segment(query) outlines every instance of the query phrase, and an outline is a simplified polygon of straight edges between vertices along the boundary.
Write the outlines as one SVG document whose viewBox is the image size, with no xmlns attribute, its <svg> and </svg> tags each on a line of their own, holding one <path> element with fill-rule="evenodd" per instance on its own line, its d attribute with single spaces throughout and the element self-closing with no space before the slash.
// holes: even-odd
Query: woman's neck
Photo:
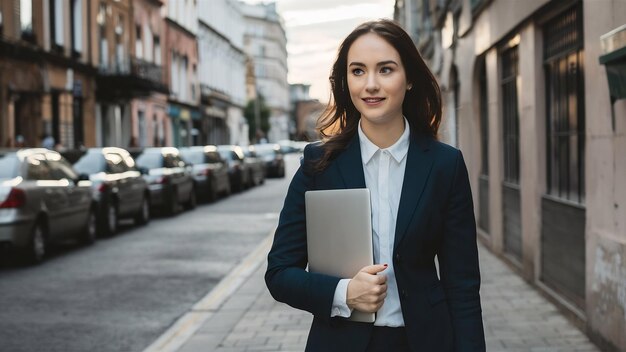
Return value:
<svg viewBox="0 0 626 352">
<path fill-rule="evenodd" d="M 390 147 L 397 142 L 404 132 L 405 126 L 405 122 L 403 117 L 402 117 L 385 124 L 374 124 L 362 118 L 361 121 L 361 127 L 364 133 L 370 141 L 380 148 L 382 149 Z"/>
</svg>

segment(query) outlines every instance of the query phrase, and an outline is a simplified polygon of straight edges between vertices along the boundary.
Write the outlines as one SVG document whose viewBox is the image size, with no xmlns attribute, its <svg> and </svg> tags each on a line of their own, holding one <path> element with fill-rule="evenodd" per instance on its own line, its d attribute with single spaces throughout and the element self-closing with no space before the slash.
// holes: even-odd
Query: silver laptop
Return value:
<svg viewBox="0 0 626 352">
<path fill-rule="evenodd" d="M 373 264 L 371 213 L 370 193 L 368 189 L 342 189 L 335 190 L 309 191 L 305 193 L 307 240 L 307 245 L 309 265 L 309 271 L 345 278 L 353 278 L 361 268 Z M 349 320 L 372 323 L 375 319 L 375 313 L 367 313 L 354 310 Z"/>
</svg>

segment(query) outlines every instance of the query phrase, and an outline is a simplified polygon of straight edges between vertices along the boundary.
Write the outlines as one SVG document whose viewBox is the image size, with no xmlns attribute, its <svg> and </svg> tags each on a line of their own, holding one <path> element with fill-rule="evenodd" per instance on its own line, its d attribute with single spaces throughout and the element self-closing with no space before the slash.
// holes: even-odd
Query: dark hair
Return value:
<svg viewBox="0 0 626 352">
<path fill-rule="evenodd" d="M 321 158 L 313 162 L 313 169 L 318 172 L 323 171 L 337 154 L 345 149 L 357 131 L 360 114 L 352 102 L 348 88 L 347 79 L 347 58 L 349 49 L 356 39 L 367 33 L 375 33 L 392 45 L 398 52 L 405 70 L 407 82 L 411 84 L 413 88 L 407 91 L 402 106 L 402 110 L 409 123 L 412 132 L 418 132 L 436 138 L 442 114 L 440 88 L 435 78 L 422 58 L 409 35 L 395 21 L 383 19 L 362 23 L 345 38 L 340 47 L 329 78 L 331 86 L 331 100 L 322 115 L 319 119 L 317 129 L 324 141 L 322 145 L 324 153 Z"/>
</svg>

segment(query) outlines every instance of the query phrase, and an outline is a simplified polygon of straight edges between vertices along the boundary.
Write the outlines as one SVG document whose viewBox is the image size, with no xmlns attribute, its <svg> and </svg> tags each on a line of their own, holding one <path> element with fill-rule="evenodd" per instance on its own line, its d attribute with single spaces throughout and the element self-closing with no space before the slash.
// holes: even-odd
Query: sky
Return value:
<svg viewBox="0 0 626 352">
<path fill-rule="evenodd" d="M 329 100 L 330 88 L 328 79 L 331 67 L 336 55 L 339 44 L 356 26 L 365 21 L 381 18 L 393 18 L 394 0 L 276 0 L 278 12 L 284 18 L 287 36 L 288 66 L 288 80 L 290 84 L 298 83 L 311 84 L 310 93 L 312 98 L 325 102 Z M 273 2 L 265 0 L 243 0 L 248 3 Z"/>
</svg>

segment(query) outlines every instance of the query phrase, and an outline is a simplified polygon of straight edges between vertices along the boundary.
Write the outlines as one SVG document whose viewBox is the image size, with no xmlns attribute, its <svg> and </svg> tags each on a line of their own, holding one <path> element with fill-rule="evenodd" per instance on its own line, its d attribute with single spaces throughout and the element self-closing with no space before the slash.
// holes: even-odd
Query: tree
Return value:
<svg viewBox="0 0 626 352">
<path fill-rule="evenodd" d="M 249 137 L 251 141 L 258 142 L 262 137 L 266 136 L 270 128 L 269 119 L 271 113 L 270 108 L 266 105 L 265 100 L 263 96 L 259 94 L 258 97 L 258 107 L 257 104 L 257 100 L 255 99 L 250 100 L 247 104 L 244 111 L 244 115 L 248 123 L 249 127 Z M 260 124 L 260 129 L 257 128 L 256 121 L 256 111 L 257 107 L 258 109 Z"/>
</svg>

